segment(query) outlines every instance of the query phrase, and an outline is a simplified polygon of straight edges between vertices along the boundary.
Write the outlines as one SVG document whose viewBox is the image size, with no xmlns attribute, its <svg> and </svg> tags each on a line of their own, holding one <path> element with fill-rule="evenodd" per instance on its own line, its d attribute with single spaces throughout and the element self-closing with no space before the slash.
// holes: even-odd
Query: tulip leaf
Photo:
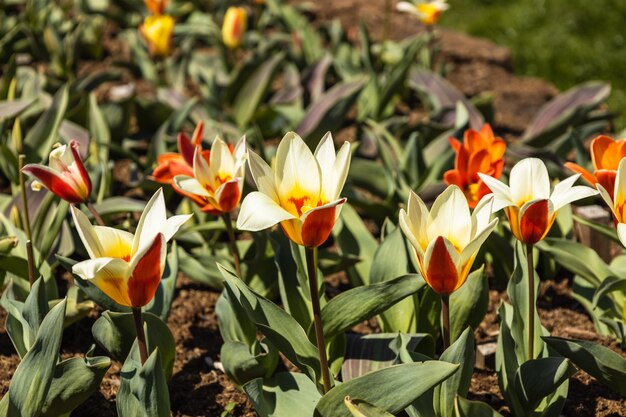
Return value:
<svg viewBox="0 0 626 417">
<path fill-rule="evenodd" d="M 68 105 L 69 97 L 69 89 L 68 85 L 63 85 L 56 93 L 49 108 L 42 114 L 35 124 L 29 131 L 24 140 L 24 145 L 42 160 L 46 159 L 57 136 L 58 129 L 63 119 Z"/>
<path fill-rule="evenodd" d="M 192 256 L 185 250 L 181 248 L 178 253 L 179 259 L 179 267 L 182 272 L 189 277 L 194 280 L 216 290 L 220 290 L 224 287 L 222 278 L 218 271 L 215 270 L 214 266 L 217 260 L 215 257 L 204 257 Z"/>
<path fill-rule="evenodd" d="M 375 371 L 336 386 L 323 396 L 317 405 L 315 415 L 319 417 L 350 417 L 351 413 L 343 404 L 344 398 L 348 396 L 362 400 L 390 413 L 397 413 L 404 409 L 417 398 L 458 371 L 459 365 L 436 361 L 424 361 L 426 362 L 411 363 L 396 365 Z"/>
<path fill-rule="evenodd" d="M 118 415 L 126 417 L 170 417 L 169 393 L 166 378 L 161 365 L 162 361 L 160 356 L 159 349 L 155 349 L 142 367 L 135 354 L 129 355 L 125 362 L 120 375 L 121 382 L 117 397 L 117 407 Z"/>
<path fill-rule="evenodd" d="M 328 341 L 348 329 L 364 320 L 381 313 L 399 301 L 417 292 L 425 283 L 419 274 L 409 274 L 387 281 L 355 288 L 341 293 L 329 301 L 321 310 L 324 334 Z M 309 332 L 313 331 L 310 327 Z"/>
<path fill-rule="evenodd" d="M 242 342 L 247 346 L 252 346 L 256 341 L 257 330 L 255 324 L 248 319 L 246 311 L 242 308 L 238 302 L 234 302 L 230 300 L 228 291 L 222 291 L 217 301 L 215 308 L 216 315 L 218 320 L 219 330 L 224 342 Z"/>
<path fill-rule="evenodd" d="M 554 393 L 558 387 L 577 371 L 567 359 L 556 357 L 547 357 L 527 361 L 521 364 L 516 374 L 514 388 L 517 394 L 523 409 L 527 411 L 526 415 L 531 415 L 531 411 L 536 409 L 542 400 L 549 395 Z"/>
<path fill-rule="evenodd" d="M 433 403 L 436 417 L 454 417 L 454 400 L 457 395 L 464 397 L 468 394 L 475 361 L 475 345 L 473 331 L 468 327 L 454 343 L 444 351 L 438 360 L 460 365 L 459 371 L 454 374 L 439 385 L 434 388 Z"/>
<path fill-rule="evenodd" d="M 259 329 L 288 359 L 302 370 L 309 378 L 319 383 L 321 375 L 318 350 L 309 340 L 303 328 L 286 312 L 268 300 L 256 294 L 245 285 L 235 274 L 218 264 L 218 268 L 224 277 L 226 290 L 230 292 L 229 297 L 233 302 L 238 302 L 248 314 L 248 318 L 256 324 Z"/>
<path fill-rule="evenodd" d="M 346 396 L 344 399 L 344 404 L 350 412 L 354 417 L 394 417 L 393 415 L 369 403 L 362 400 L 356 399 Z"/>
<path fill-rule="evenodd" d="M 321 397 L 315 384 L 302 373 L 284 372 L 280 372 L 271 377 L 266 379 L 260 378 L 255 379 L 243 385 L 243 389 L 254 406 L 256 413 L 261 417 L 282 417 L 286 416 L 313 417 L 315 406 Z"/>
<path fill-rule="evenodd" d="M 36 417 L 40 415 L 52 383 L 61 343 L 66 302 L 64 299 L 49 312 L 43 320 L 33 344 L 18 366 L 9 386 L 9 392 L 8 417 Z"/>
<path fill-rule="evenodd" d="M 12 118 L 19 115 L 23 111 L 31 105 L 36 100 L 31 98 L 32 99 L 21 99 L 9 101 L 0 101 L 0 119 L 7 119 Z"/>
<path fill-rule="evenodd" d="M 464 284 L 456 291 L 451 294 L 450 299 L 450 339 L 455 341 L 468 326 L 475 330 L 479 326 L 488 310 L 489 296 L 488 282 L 484 274 L 484 268 L 481 268 L 471 273 Z"/>
<path fill-rule="evenodd" d="M 626 396 L 626 360 L 620 355 L 614 352 L 610 349 L 595 343 L 588 341 L 560 338 L 559 337 L 543 337 L 544 341 L 552 348 L 560 354 L 568 358 L 578 367 L 597 379 L 607 387 L 615 391 L 621 395 Z"/>
<path fill-rule="evenodd" d="M 502 415 L 493 409 L 488 405 L 484 403 L 477 401 L 471 401 L 459 396 L 458 395 L 455 399 L 454 409 L 455 407 L 455 417 L 502 417 Z"/>
<path fill-rule="evenodd" d="M 227 376 L 238 385 L 242 385 L 254 379 L 258 378 L 269 377 L 275 371 L 279 358 L 278 353 L 274 347 L 268 343 L 256 342 L 250 347 L 244 343 L 237 341 L 228 341 L 223 344 L 220 351 L 220 358 Z"/>
<path fill-rule="evenodd" d="M 592 301 L 594 309 L 598 304 L 602 298 L 613 292 L 617 292 L 626 293 L 626 278 L 611 277 L 607 277 L 598 287 L 595 292 Z"/>
<path fill-rule="evenodd" d="M 85 401 L 94 393 L 99 389 L 102 380 L 111 365 L 111 360 L 107 357 L 102 356 L 96 357 L 91 356 L 91 351 L 83 358 L 71 358 L 61 362 L 56 366 L 53 379 L 41 415 L 43 417 L 54 417 L 67 414 L 68 415 L 77 407 Z"/>
<path fill-rule="evenodd" d="M 137 200 L 126 197 L 121 197 L 110 197 L 99 203 L 94 205 L 94 207 L 101 216 L 113 214 L 135 212 L 141 212 L 145 209 L 146 201 Z"/>
<path fill-rule="evenodd" d="M 105 311 L 92 326 L 92 334 L 97 343 L 114 358 L 122 363 L 126 361 L 136 339 L 136 332 L 132 313 L 125 313 Z M 148 353 L 158 348 L 161 353 L 159 354 L 166 377 L 169 379 L 172 373 L 176 349 L 174 337 L 166 324 L 157 316 L 151 313 L 142 313 L 145 324 Z"/>
</svg>

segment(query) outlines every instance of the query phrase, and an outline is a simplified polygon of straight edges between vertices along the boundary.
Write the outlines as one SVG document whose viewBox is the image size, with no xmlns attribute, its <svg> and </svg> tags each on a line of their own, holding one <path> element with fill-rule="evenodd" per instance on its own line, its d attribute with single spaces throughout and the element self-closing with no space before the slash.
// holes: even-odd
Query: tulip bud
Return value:
<svg viewBox="0 0 626 417">
<path fill-rule="evenodd" d="M 165 57 L 171 55 L 171 44 L 174 26 L 174 19 L 168 15 L 153 15 L 145 18 L 144 23 L 139 27 L 140 32 L 148 44 L 150 52 L 153 56 Z"/>
<path fill-rule="evenodd" d="M 247 28 L 247 14 L 244 8 L 240 7 L 230 7 L 227 11 L 224 18 L 222 29 L 222 35 L 224 44 L 231 49 L 235 49 L 240 46 L 245 32 Z"/>
</svg>

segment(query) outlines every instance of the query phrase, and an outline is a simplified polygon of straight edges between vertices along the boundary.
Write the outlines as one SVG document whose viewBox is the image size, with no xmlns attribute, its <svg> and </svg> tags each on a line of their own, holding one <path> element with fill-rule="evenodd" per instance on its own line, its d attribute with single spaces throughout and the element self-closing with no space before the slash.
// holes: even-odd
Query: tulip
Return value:
<svg viewBox="0 0 626 417">
<path fill-rule="evenodd" d="M 602 135 L 593 139 L 591 143 L 591 158 L 594 169 L 593 173 L 574 163 L 569 162 L 564 165 L 573 171 L 581 174 L 583 179 L 593 185 L 600 184 L 613 198 L 613 192 L 616 178 L 617 170 L 621 160 L 626 156 L 626 139 L 614 140 L 607 136 Z"/>
<path fill-rule="evenodd" d="M 72 206 L 72 215 L 79 235 L 86 249 L 90 259 L 78 263 L 73 266 L 72 272 L 84 279 L 89 281 L 117 303 L 125 307 L 139 308 L 149 303 L 153 298 L 165 267 L 166 244 L 192 215 L 180 215 L 167 218 L 162 190 L 160 188 L 147 204 L 140 218 L 135 234 L 109 227 L 92 226 L 87 217 L 79 210 Z"/>
<path fill-rule="evenodd" d="M 408 1 L 402 1 L 397 4 L 397 10 L 401 12 L 406 12 L 416 17 L 424 24 L 428 26 L 436 24 L 443 12 L 449 8 L 449 6 L 445 0 L 418 0 L 416 4 Z"/>
<path fill-rule="evenodd" d="M 172 16 L 166 15 L 152 15 L 146 17 L 143 24 L 139 28 L 140 32 L 148 44 L 149 49 L 151 54 L 155 56 L 165 57 L 171 55 L 171 47 L 174 24 L 174 20 Z"/>
<path fill-rule="evenodd" d="M 202 135 L 203 129 L 203 123 L 199 122 L 195 129 L 191 140 L 185 133 L 179 133 L 177 139 L 178 149 L 179 153 L 165 153 L 157 157 L 157 166 L 154 170 L 151 179 L 162 184 L 173 184 L 174 177 L 178 175 L 193 176 L 193 159 L 196 148 L 201 148 Z M 205 160 L 209 161 L 209 151 L 201 151 L 201 155 Z"/>
<path fill-rule="evenodd" d="M 347 199 L 339 197 L 347 176 L 350 159 L 350 145 L 346 141 L 336 155 L 332 135 L 328 132 L 320 142 L 314 154 L 296 133 L 291 132 L 284 137 L 278 146 L 274 171 L 255 153 L 249 152 L 249 166 L 258 191 L 250 193 L 243 201 L 237 224 L 238 229 L 254 231 L 265 229 L 279 223 L 289 239 L 298 244 L 309 248 L 318 247 L 327 240 L 343 205 Z"/>
<path fill-rule="evenodd" d="M 599 183 L 596 186 L 604 200 L 612 211 L 617 227 L 618 236 L 622 244 L 626 247 L 626 158 L 623 158 L 619 163 L 612 193 Z"/>
<path fill-rule="evenodd" d="M 534 158 L 527 158 L 516 164 L 512 169 L 510 175 L 509 186 L 488 175 L 479 173 L 480 177 L 495 195 L 494 211 L 504 208 L 513 234 L 520 242 L 527 244 L 534 244 L 543 239 L 550 229 L 556 217 L 558 210 L 572 202 L 598 194 L 596 190 L 586 186 L 573 186 L 581 174 L 575 174 L 557 184 L 551 192 L 550 181 L 546 166 L 541 160 Z"/>
<path fill-rule="evenodd" d="M 240 46 L 247 27 L 247 14 L 244 8 L 240 7 L 229 7 L 225 14 L 222 29 L 222 36 L 224 44 L 231 49 L 235 49 Z"/>
<path fill-rule="evenodd" d="M 92 190 L 92 184 L 79 154 L 79 145 L 77 141 L 73 140 L 68 145 L 62 145 L 57 147 L 50 152 L 48 166 L 37 164 L 27 164 L 22 169 L 23 172 L 37 179 L 38 182 L 32 185 L 36 188 L 40 183 L 56 195 L 72 204 L 84 203 L 88 201 Z"/>
<path fill-rule="evenodd" d="M 449 185 L 457 185 L 464 193 L 468 201 L 470 208 L 474 208 L 483 197 L 491 192 L 490 190 L 478 175 L 479 172 L 499 179 L 502 173 L 504 162 L 503 158 L 507 144 L 500 137 L 494 137 L 491 127 L 485 123 L 480 131 L 470 129 L 465 131 L 463 143 L 450 136 L 449 141 L 456 154 L 455 163 L 455 168 L 446 172 L 444 176 L 445 183 Z"/>
<path fill-rule="evenodd" d="M 168 0 L 145 0 L 146 7 L 147 7 L 151 14 L 156 15 L 162 15 L 167 6 L 168 2 Z"/>
<path fill-rule="evenodd" d="M 192 175 L 176 175 L 173 179 L 173 186 L 176 191 L 190 198 L 200 206 L 202 211 L 214 214 L 231 213 L 238 205 L 242 194 L 243 182 L 245 171 L 246 149 L 245 137 L 241 137 L 233 151 L 225 142 L 218 138 L 214 139 L 208 159 L 198 145 L 193 155 L 192 170 Z"/>
<path fill-rule="evenodd" d="M 527 354 L 529 360 L 534 359 L 535 293 L 533 250 L 533 245 L 543 239 L 550 229 L 555 219 L 559 209 L 574 201 L 598 194 L 598 191 L 586 186 L 573 186 L 581 174 L 575 174 L 557 184 L 551 192 L 551 185 L 546 166 L 541 160 L 534 158 L 527 158 L 516 164 L 511 170 L 509 182 L 509 187 L 496 179 L 484 174 L 478 174 L 494 194 L 494 211 L 504 208 L 513 234 L 518 240 L 526 245 L 528 280 L 528 318 L 527 327 L 529 332 Z"/>
</svg>

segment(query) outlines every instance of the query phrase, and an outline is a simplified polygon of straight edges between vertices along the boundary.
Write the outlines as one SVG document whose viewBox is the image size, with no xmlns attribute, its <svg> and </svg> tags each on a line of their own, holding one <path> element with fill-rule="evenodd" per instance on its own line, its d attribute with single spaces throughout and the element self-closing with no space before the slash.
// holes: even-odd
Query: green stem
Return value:
<svg viewBox="0 0 626 417">
<path fill-rule="evenodd" d="M 137 308 L 132 308 L 134 322 L 136 330 L 138 345 L 142 367 L 148 359 L 147 346 L 146 339 L 143 324 L 143 319 L 141 309 L 141 307 Z"/>
<path fill-rule="evenodd" d="M 535 319 L 535 290 L 534 273 L 533 250 L 533 244 L 527 244 L 526 248 L 527 250 L 528 279 L 529 306 L 528 329 L 528 359 L 530 360 L 534 359 L 534 341 Z"/>
<path fill-rule="evenodd" d="M 323 332 L 320 304 L 320 300 L 317 282 L 317 248 L 306 248 L 305 250 L 309 281 L 313 313 L 315 331 L 317 344 L 318 349 L 324 389 L 324 393 L 329 392 L 331 385 L 330 380 L 330 376 Z"/>
<path fill-rule="evenodd" d="M 88 201 L 84 203 L 87 208 L 93 216 L 95 220 L 98 224 L 100 226 L 105 226 L 105 224 L 102 218 L 93 205 L 90 201 Z"/>
<path fill-rule="evenodd" d="M 23 171 L 22 170 L 26 158 L 24 154 L 20 154 L 18 161 L 18 172 L 22 202 L 23 218 L 23 222 L 27 239 L 26 244 L 27 256 L 28 272 L 29 284 L 31 288 L 33 286 L 35 274 L 34 265 L 35 264 L 32 243 L 32 234 L 29 213 L 28 206 L 28 202 L 26 190 L 26 183 Z"/>
<path fill-rule="evenodd" d="M 449 305 L 450 301 L 449 299 L 449 295 L 441 295 L 442 319 L 442 332 L 444 352 L 450 345 L 450 320 Z"/>
<path fill-rule="evenodd" d="M 241 278 L 243 278 L 241 273 L 240 260 L 240 256 L 238 248 L 236 243 L 236 239 L 232 225 L 232 217 L 230 212 L 223 214 L 223 219 L 226 226 L 227 233 L 229 238 L 232 256 L 236 274 Z"/>
</svg>

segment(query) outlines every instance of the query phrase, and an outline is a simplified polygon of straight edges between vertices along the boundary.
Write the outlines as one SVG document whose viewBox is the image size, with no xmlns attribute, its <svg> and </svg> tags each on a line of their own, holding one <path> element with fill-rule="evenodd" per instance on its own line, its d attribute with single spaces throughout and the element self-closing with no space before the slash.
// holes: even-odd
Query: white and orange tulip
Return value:
<svg viewBox="0 0 626 417">
<path fill-rule="evenodd" d="M 489 195 L 482 198 L 471 215 L 469 205 L 463 192 L 457 185 L 451 185 L 436 199 L 430 211 L 418 195 L 411 191 L 406 211 L 401 208 L 399 216 L 400 227 L 415 249 L 420 271 L 424 279 L 435 292 L 441 295 L 448 295 L 460 288 L 466 280 L 468 276 L 479 249 L 497 224 L 498 219 L 490 220 L 493 197 Z"/>
<path fill-rule="evenodd" d="M 626 247 L 626 158 L 622 158 L 618 167 L 613 190 L 613 198 L 611 195 L 610 190 L 605 189 L 603 185 L 599 183 L 595 184 L 603 198 L 612 211 L 617 227 L 618 236 L 622 244 Z"/>
<path fill-rule="evenodd" d="M 537 243 L 545 237 L 552 225 L 559 209 L 572 202 L 598 194 L 593 188 L 585 186 L 573 186 L 581 174 L 575 174 L 557 184 L 551 192 L 551 184 L 546 166 L 539 158 L 526 158 L 519 162 L 512 168 L 509 179 L 509 186 L 490 176 L 480 173 L 478 174 L 494 195 L 494 212 L 504 208 L 513 234 L 521 242 L 527 244 Z"/>
<path fill-rule="evenodd" d="M 160 188 L 147 204 L 138 223 L 135 234 L 109 227 L 93 226 L 81 211 L 72 206 L 72 214 L 79 235 L 91 259 L 76 263 L 71 271 L 83 279 L 88 280 L 118 304 L 129 307 L 138 308 L 147 305 L 154 296 L 165 267 L 166 251 L 166 244 L 192 215 L 181 215 L 167 218 L 162 190 Z"/>
<path fill-rule="evenodd" d="M 336 155 L 333 139 L 330 133 L 326 134 L 313 153 L 302 139 L 295 132 L 289 132 L 282 140 L 277 148 L 276 161 L 273 170 L 261 157 L 249 151 L 249 166 L 258 190 L 247 195 L 243 202 L 237 223 L 239 229 L 253 231 L 263 230 L 279 223 L 289 239 L 298 244 L 310 248 L 318 247 L 326 241 L 346 200 L 340 197 L 348 172 L 350 161 L 350 145 L 346 141 Z"/>
<path fill-rule="evenodd" d="M 38 182 L 32 185 L 41 184 L 59 197 L 73 204 L 83 203 L 88 201 L 92 190 L 92 184 L 89 176 L 79 155 L 79 146 L 77 141 L 73 140 L 67 145 L 61 145 L 52 150 L 49 156 L 48 166 L 37 164 L 27 164 L 22 169 L 23 172 L 35 178 Z"/>
<path fill-rule="evenodd" d="M 200 146 L 196 146 L 193 161 L 193 176 L 181 175 L 176 175 L 173 180 L 173 186 L 176 191 L 190 198 L 200 206 L 202 211 L 214 214 L 229 213 L 238 206 L 241 198 L 245 171 L 246 151 L 245 135 L 238 142 L 233 149 L 219 138 L 215 139 L 211 147 L 208 162 Z"/>
<path fill-rule="evenodd" d="M 410 14 L 416 17 L 424 24 L 429 26 L 437 23 L 442 13 L 449 9 L 449 4 L 444 0 L 419 0 L 414 3 L 407 1 L 402 1 L 397 4 L 397 11 L 404 12 Z"/>
</svg>

